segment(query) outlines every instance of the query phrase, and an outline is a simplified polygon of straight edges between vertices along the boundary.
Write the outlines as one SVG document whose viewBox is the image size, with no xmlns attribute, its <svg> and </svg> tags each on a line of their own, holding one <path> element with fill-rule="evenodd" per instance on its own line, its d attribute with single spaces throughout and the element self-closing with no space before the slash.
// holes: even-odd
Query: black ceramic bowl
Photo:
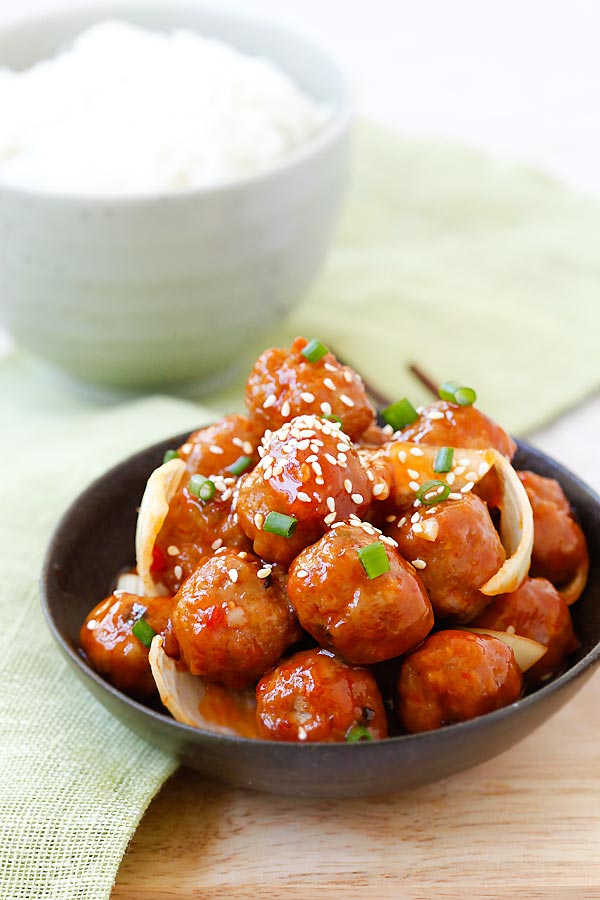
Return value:
<svg viewBox="0 0 600 900">
<path fill-rule="evenodd" d="M 562 675 L 510 706 L 477 719 L 431 732 L 353 744 L 303 744 L 271 742 L 224 736 L 197 730 L 179 723 L 164 713 L 128 698 L 99 677 L 78 654 L 78 632 L 86 615 L 107 593 L 117 571 L 133 563 L 136 511 L 150 472 L 161 463 L 165 449 L 184 442 L 186 434 L 141 451 L 110 470 L 84 491 L 68 510 L 57 527 L 48 550 L 41 581 L 42 603 L 52 632 L 73 669 L 96 698 L 132 730 L 204 774 L 232 784 L 268 792 L 293 795 L 346 797 L 387 792 L 415 787 L 450 775 L 496 756 L 532 732 L 574 695 L 589 677 L 600 656 L 600 499 L 572 474 L 531 447 L 521 443 L 516 460 L 516 468 L 527 468 L 558 480 L 576 510 L 587 537 L 592 562 L 588 587 L 572 609 L 576 631 L 583 644 Z"/>
</svg>

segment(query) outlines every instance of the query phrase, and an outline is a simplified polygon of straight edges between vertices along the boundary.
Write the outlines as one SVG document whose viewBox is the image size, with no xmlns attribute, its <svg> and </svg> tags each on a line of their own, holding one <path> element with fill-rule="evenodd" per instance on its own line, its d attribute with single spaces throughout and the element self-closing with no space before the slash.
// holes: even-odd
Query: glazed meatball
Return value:
<svg viewBox="0 0 600 900">
<path fill-rule="evenodd" d="M 527 493 L 532 507 L 534 520 L 534 544 L 531 563 L 531 575 L 546 578 L 559 588 L 572 579 L 581 565 L 588 566 L 588 553 L 585 537 L 580 527 L 574 520 L 569 503 L 557 481 L 525 470 L 518 473 Z"/>
<path fill-rule="evenodd" d="M 421 507 L 411 515 L 402 516 L 386 527 L 387 533 L 397 541 L 400 552 L 417 568 L 428 593 L 436 618 L 457 622 L 468 622 L 481 612 L 492 601 L 478 589 L 503 565 L 505 552 L 486 505 L 481 499 L 472 493 L 464 493 L 457 499 L 450 499 L 429 508 Z"/>
<path fill-rule="evenodd" d="M 516 444 L 508 434 L 497 424 L 473 406 L 461 406 L 445 401 L 438 401 L 426 407 L 415 423 L 403 429 L 398 435 L 399 439 L 421 444 L 479 449 L 495 448 L 511 461 L 516 451 Z"/>
<path fill-rule="evenodd" d="M 284 649 L 300 637 L 301 632 L 286 594 L 285 577 L 280 571 L 266 565 L 253 554 L 226 549 L 204 561 L 181 587 L 174 599 L 173 632 L 179 646 L 181 656 L 190 672 L 235 688 L 242 688 L 253 683 L 278 660 Z"/>
<path fill-rule="evenodd" d="M 369 664 L 399 656 L 413 647 L 427 635 L 433 626 L 433 612 L 422 582 L 412 566 L 407 563 L 385 536 L 382 543 L 389 565 L 389 571 L 370 579 L 357 552 L 375 542 L 382 536 L 372 526 L 357 521 L 356 524 L 343 524 L 332 529 L 315 544 L 302 552 L 289 569 L 288 592 L 301 624 L 320 644 L 337 652 L 350 663 Z"/>
<path fill-rule="evenodd" d="M 296 338 L 289 350 L 278 348 L 269 349 L 260 356 L 252 369 L 246 385 L 246 402 L 252 419 L 262 430 L 279 428 L 286 420 L 300 415 L 335 416 L 342 421 L 344 430 L 353 440 L 374 422 L 374 411 L 366 396 L 362 380 L 353 370 L 340 364 L 332 354 L 328 353 L 316 362 L 312 363 L 303 356 L 301 351 L 308 345 L 304 338 Z"/>
<path fill-rule="evenodd" d="M 199 473 L 209 476 L 215 474 L 228 475 L 228 467 L 235 463 L 243 456 L 250 457 L 250 465 L 255 465 L 258 460 L 257 449 L 262 432 L 257 433 L 248 419 L 238 413 L 224 417 L 214 424 L 191 434 L 187 440 L 178 449 L 178 456 L 186 462 L 187 469 L 190 474 Z"/>
<path fill-rule="evenodd" d="M 173 606 L 173 599 L 167 596 L 144 597 L 120 591 L 116 591 L 93 609 L 87 617 L 80 631 L 80 644 L 92 667 L 116 688 L 137 698 L 145 698 L 157 691 L 148 660 L 148 649 L 132 632 L 133 625 L 143 616 L 153 630 L 164 635 Z"/>
<path fill-rule="evenodd" d="M 548 648 L 546 654 L 524 675 L 529 684 L 545 679 L 555 673 L 563 664 L 567 654 L 576 649 L 577 645 L 568 605 L 550 582 L 542 578 L 527 578 L 516 591 L 496 597 L 491 604 L 473 623 L 474 626 L 501 631 L 514 630 L 517 634 L 537 641 Z"/>
<path fill-rule="evenodd" d="M 257 721 L 260 737 L 278 741 L 341 742 L 353 737 L 352 730 L 357 728 L 356 735 L 368 731 L 371 737 L 379 739 L 387 736 L 387 722 L 382 700 L 375 678 L 365 669 L 350 667 L 327 650 L 317 649 L 295 654 L 263 677 L 257 687 Z"/>
<path fill-rule="evenodd" d="M 336 425 L 313 416 L 302 416 L 284 424 L 277 432 L 266 432 L 261 450 L 264 454 L 259 466 L 242 479 L 236 509 L 241 527 L 253 542 L 255 553 L 264 559 L 287 566 L 302 549 L 317 540 L 333 522 L 367 511 L 371 497 L 370 483 L 350 440 Z M 269 512 L 276 512 L 296 519 L 295 532 L 288 538 L 263 529 Z"/>
<path fill-rule="evenodd" d="M 414 733 L 428 731 L 481 716 L 510 704 L 519 698 L 522 688 L 522 676 L 511 649 L 494 637 L 451 630 L 434 633 L 403 662 L 398 681 L 398 709 L 401 722 L 408 731 Z"/>
<path fill-rule="evenodd" d="M 239 526 L 232 505 L 237 479 L 233 477 L 224 479 L 213 476 L 214 482 L 218 487 L 212 499 L 204 501 L 189 491 L 189 478 L 185 478 L 183 485 L 171 500 L 168 513 L 154 545 L 151 573 L 154 579 L 174 594 L 191 575 L 205 557 L 211 555 L 222 546 L 250 551 L 252 544 Z"/>
</svg>

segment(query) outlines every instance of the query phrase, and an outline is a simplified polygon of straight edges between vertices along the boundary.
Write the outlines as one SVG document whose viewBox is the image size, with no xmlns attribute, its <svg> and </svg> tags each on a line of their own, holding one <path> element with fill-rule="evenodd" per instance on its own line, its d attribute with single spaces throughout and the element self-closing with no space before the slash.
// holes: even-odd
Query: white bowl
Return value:
<svg viewBox="0 0 600 900">
<path fill-rule="evenodd" d="M 257 175 L 220 186 L 167 193 L 110 198 L 29 191 L 0 184 L 0 315 L 4 325 L 20 344 L 77 379 L 110 386 L 145 387 L 196 380 L 207 385 L 226 378 L 249 344 L 256 343 L 303 294 L 323 259 L 329 244 L 346 177 L 351 113 L 349 90 L 343 76 L 328 56 L 302 38 L 259 20 L 186 3 L 164 1 L 151 3 L 106 3 L 47 14 L 0 31 L 0 65 L 21 69 L 47 57 L 94 22 L 113 17 L 157 30 L 186 28 L 223 39 L 243 52 L 264 56 L 292 77 L 305 92 L 335 110 L 330 120 L 317 135 L 282 162 Z"/>
</svg>

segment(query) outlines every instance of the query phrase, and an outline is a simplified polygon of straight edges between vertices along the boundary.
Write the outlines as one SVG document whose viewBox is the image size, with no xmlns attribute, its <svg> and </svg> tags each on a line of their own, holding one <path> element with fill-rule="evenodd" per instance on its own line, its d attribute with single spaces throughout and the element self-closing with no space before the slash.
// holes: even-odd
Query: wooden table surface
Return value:
<svg viewBox="0 0 600 900">
<path fill-rule="evenodd" d="M 477 898 L 481 900 L 502 900 L 506 898 L 596 900 L 600 897 L 600 673 L 557 715 L 520 745 L 483 765 L 439 783 L 404 794 L 354 800 L 321 800 L 274 797 L 214 784 L 187 770 L 180 770 L 163 788 L 143 818 L 119 871 L 111 900 L 198 900 L 224 898 L 231 900 L 313 900 L 318 894 L 324 898 L 420 900 Z"/>
</svg>

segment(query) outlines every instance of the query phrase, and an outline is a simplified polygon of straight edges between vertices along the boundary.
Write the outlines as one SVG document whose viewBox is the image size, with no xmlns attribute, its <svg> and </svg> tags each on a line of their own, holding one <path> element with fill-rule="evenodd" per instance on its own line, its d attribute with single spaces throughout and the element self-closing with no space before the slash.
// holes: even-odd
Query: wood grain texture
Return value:
<svg viewBox="0 0 600 900">
<path fill-rule="evenodd" d="M 188 770 L 180 770 L 163 788 L 143 819 L 119 871 L 111 900 L 197 900 L 225 898 L 232 900 L 312 900 L 317 893 L 329 899 L 364 900 L 365 896 L 411 900 L 474 898 L 492 900 L 507 898 L 599 900 L 600 890 L 600 676 L 598 672 L 567 707 L 524 742 L 488 763 L 439 783 L 407 793 L 360 800 L 322 800 L 273 797 L 213 784 Z"/>
</svg>

